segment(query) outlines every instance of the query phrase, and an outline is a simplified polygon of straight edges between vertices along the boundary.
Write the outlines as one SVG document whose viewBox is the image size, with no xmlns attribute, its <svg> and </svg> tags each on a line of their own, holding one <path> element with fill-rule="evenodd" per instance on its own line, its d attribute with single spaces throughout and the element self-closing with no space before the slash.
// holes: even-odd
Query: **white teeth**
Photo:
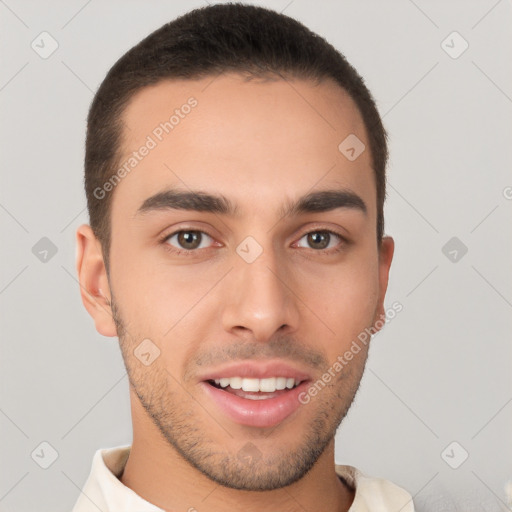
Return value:
<svg viewBox="0 0 512 512">
<path fill-rule="evenodd" d="M 233 389 L 241 389 L 247 392 L 266 392 L 271 393 L 277 390 L 291 389 L 300 383 L 302 381 L 292 378 L 280 377 L 262 378 L 264 379 L 250 378 L 233 377 L 229 378 L 225 378 L 215 379 L 215 383 L 223 388 L 230 386 Z"/>
<path fill-rule="evenodd" d="M 251 378 L 243 378 L 242 381 L 242 390 L 248 392 L 258 392 L 259 390 L 259 379 Z"/>
<path fill-rule="evenodd" d="M 279 390 L 284 390 L 286 387 L 286 383 L 287 379 L 283 377 L 280 377 L 276 379 L 276 389 Z"/>
<path fill-rule="evenodd" d="M 272 377 L 274 378 L 269 378 L 261 379 L 259 382 L 259 391 L 266 392 L 274 392 L 276 389 L 276 378 Z"/>
<path fill-rule="evenodd" d="M 229 384 L 232 389 L 241 389 L 242 387 L 242 382 L 243 382 L 242 378 L 238 377 L 233 377 L 229 379 Z"/>
</svg>

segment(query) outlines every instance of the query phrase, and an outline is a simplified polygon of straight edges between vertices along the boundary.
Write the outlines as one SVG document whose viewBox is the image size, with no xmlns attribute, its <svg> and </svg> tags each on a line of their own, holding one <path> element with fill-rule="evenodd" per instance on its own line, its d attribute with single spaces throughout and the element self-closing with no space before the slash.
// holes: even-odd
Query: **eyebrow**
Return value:
<svg viewBox="0 0 512 512">
<path fill-rule="evenodd" d="M 237 205 L 221 194 L 215 195 L 199 191 L 185 191 L 173 189 L 167 189 L 147 198 L 138 209 L 135 216 L 155 211 L 164 211 L 169 209 L 205 212 L 235 217 L 240 213 Z M 340 208 L 344 208 L 358 210 L 366 215 L 367 209 L 365 202 L 355 193 L 346 189 L 335 189 L 312 192 L 301 197 L 295 201 L 289 201 L 282 206 L 278 212 L 279 217 L 299 215 L 305 213 L 314 213 L 331 211 Z"/>
</svg>

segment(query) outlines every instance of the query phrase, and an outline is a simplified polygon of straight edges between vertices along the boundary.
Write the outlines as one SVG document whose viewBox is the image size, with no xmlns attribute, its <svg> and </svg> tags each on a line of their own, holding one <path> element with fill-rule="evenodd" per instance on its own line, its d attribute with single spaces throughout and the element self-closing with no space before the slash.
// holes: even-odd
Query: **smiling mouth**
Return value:
<svg viewBox="0 0 512 512">
<path fill-rule="evenodd" d="M 247 366 L 235 370 L 234 368 L 206 376 L 200 383 L 208 399 L 212 400 L 221 415 L 240 425 L 261 428 L 273 427 L 279 424 L 298 411 L 302 403 L 299 397 L 307 388 L 311 381 L 311 377 L 299 370 L 294 370 L 287 367 L 281 369 L 275 368 L 273 373 L 267 368 L 263 370 L 248 369 Z M 264 379 L 255 377 L 258 373 L 265 375 Z M 225 378 L 222 374 L 231 376 Z"/>
<path fill-rule="evenodd" d="M 302 380 L 298 379 L 282 377 L 274 377 L 261 379 L 253 378 L 232 377 L 210 380 L 205 381 L 210 385 L 225 392 L 247 399 L 256 400 L 262 400 L 274 398 L 282 395 L 301 384 Z"/>
</svg>

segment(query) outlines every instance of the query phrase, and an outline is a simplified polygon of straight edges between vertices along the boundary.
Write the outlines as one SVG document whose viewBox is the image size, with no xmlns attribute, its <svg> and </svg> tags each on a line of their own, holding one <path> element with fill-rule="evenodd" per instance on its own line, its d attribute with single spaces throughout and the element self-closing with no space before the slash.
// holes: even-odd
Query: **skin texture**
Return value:
<svg viewBox="0 0 512 512">
<path fill-rule="evenodd" d="M 376 237 L 376 191 L 365 127 L 354 103 L 342 89 L 328 81 L 317 85 L 303 80 L 245 81 L 235 73 L 192 81 L 165 81 L 137 92 L 124 113 L 123 157 L 138 149 L 157 126 L 192 96 L 199 102 L 115 188 L 113 194 L 110 280 L 105 270 L 100 245 L 87 224 L 77 229 L 77 265 L 83 303 L 95 321 L 97 331 L 105 336 L 118 336 L 129 378 L 133 426 L 133 446 L 121 481 L 151 503 L 167 510 L 294 511 L 305 510 L 348 511 L 354 495 L 334 474 L 334 436 L 358 389 L 368 352 L 365 346 L 322 391 L 275 427 L 262 428 L 238 425 L 219 410 L 202 389 L 199 377 L 227 362 L 251 359 L 285 361 L 309 373 L 315 382 L 363 331 L 381 318 L 394 246 L 389 236 L 378 247 Z M 169 187 L 224 195 L 239 207 L 236 216 L 173 209 L 135 214 L 146 198 Z M 351 208 L 281 217 L 278 209 L 306 193 L 328 189 L 349 189 L 366 203 L 367 213 Z M 350 134 L 356 134 L 368 148 L 354 161 L 349 161 L 337 147 Z M 204 231 L 200 246 L 186 255 L 169 252 L 192 247 L 176 236 L 160 240 L 180 230 Z M 248 235 L 255 239 L 264 252 L 250 265 L 235 250 Z M 135 357 L 134 349 L 148 338 L 161 353 L 148 367 Z M 331 235 L 327 249 L 306 233 L 336 231 L 348 241 Z M 238 455 L 254 445 L 258 455 L 250 464 Z"/>
</svg>

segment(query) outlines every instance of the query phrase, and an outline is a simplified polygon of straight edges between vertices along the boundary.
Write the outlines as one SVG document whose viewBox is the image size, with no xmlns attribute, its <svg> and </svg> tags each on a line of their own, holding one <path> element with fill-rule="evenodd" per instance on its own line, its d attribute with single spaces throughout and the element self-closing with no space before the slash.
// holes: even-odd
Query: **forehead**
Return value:
<svg viewBox="0 0 512 512">
<path fill-rule="evenodd" d="M 120 165 L 125 167 L 124 177 L 116 187 L 114 205 L 134 213 L 145 199 L 167 188 L 202 190 L 206 192 L 220 191 L 235 202 L 241 214 L 249 213 L 247 202 L 254 206 L 258 198 L 260 211 L 269 212 L 269 203 L 276 203 L 276 212 L 284 199 L 292 199 L 310 190 L 336 187 L 351 190 L 366 198 L 365 202 L 374 207 L 375 189 L 369 146 L 363 121 L 355 104 L 345 91 L 331 81 L 316 84 L 302 80 L 247 81 L 235 73 L 196 80 L 167 80 L 140 90 L 133 96 L 124 112 Z M 356 160 L 351 160 L 342 152 L 346 139 L 353 144 L 354 140 L 367 147 Z"/>
</svg>

